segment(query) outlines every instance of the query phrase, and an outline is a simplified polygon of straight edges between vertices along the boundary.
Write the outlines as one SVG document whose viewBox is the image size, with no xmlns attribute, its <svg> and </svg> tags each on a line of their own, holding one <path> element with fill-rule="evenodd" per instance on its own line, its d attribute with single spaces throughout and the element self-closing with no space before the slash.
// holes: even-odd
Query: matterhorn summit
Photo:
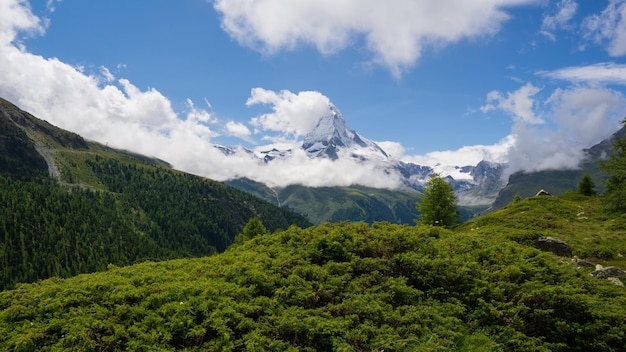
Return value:
<svg viewBox="0 0 626 352">
<path fill-rule="evenodd" d="M 309 157 L 327 157 L 333 160 L 336 160 L 345 155 L 364 160 L 376 159 L 381 160 L 385 160 L 389 157 L 385 151 L 374 142 L 363 137 L 353 130 L 348 129 L 341 113 L 333 104 L 329 104 L 329 113 L 321 118 L 315 128 L 305 136 L 302 147 L 306 152 Z"/>
</svg>

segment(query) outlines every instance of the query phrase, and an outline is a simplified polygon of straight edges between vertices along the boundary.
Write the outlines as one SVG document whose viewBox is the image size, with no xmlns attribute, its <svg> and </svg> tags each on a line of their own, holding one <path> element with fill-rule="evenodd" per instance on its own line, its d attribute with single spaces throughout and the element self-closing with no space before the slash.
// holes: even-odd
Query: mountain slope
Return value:
<svg viewBox="0 0 626 352">
<path fill-rule="evenodd" d="M 52 279 L 0 293 L 0 350 L 166 350 L 211 351 L 256 350 L 271 351 L 297 350 L 474 351 L 621 351 L 626 343 L 626 294 L 623 288 L 587 274 L 592 269 L 578 268 L 569 261 L 504 238 L 477 235 L 471 231 L 452 232 L 438 228 L 401 226 L 381 223 L 373 225 L 341 223 L 302 229 L 295 227 L 269 235 L 260 236 L 213 257 L 140 264 L 124 268 L 109 267 L 109 271 L 66 279 Z"/>
<path fill-rule="evenodd" d="M 225 182 L 227 184 L 253 194 L 274 204 L 287 208 L 304 215 L 314 224 L 321 224 L 327 222 L 339 222 L 343 221 L 372 223 L 382 221 L 391 223 L 412 225 L 419 216 L 416 206 L 421 197 L 421 193 L 411 189 L 401 190 L 380 189 L 361 186 L 339 187 L 307 187 L 299 185 L 294 185 L 282 188 L 272 189 L 260 183 L 247 179 L 238 179 Z M 488 206 L 482 205 L 474 206 L 457 206 L 460 222 L 470 219 L 485 211 Z"/>
<path fill-rule="evenodd" d="M 225 249 L 251 218 L 258 217 L 268 229 L 274 230 L 296 224 L 305 227 L 311 225 L 304 217 L 221 183 L 172 170 L 164 161 L 110 148 L 84 140 L 79 136 L 49 125 L 5 101 L 0 101 L 0 141 L 7 152 L 0 169 L 0 261 L 0 289 L 13 286 L 17 282 L 29 282 L 52 276 L 70 276 L 78 273 L 102 270 L 109 264 L 126 265 L 149 258 L 159 260 L 171 258 L 208 255 Z"/>
<path fill-rule="evenodd" d="M 570 190 L 576 190 L 583 175 L 586 173 L 590 174 L 596 186 L 596 190 L 600 193 L 605 189 L 603 183 L 606 179 L 606 175 L 600 168 L 599 164 L 609 156 L 612 152 L 612 140 L 617 137 L 622 137 L 626 135 L 626 128 L 622 128 L 613 135 L 588 149 L 584 150 L 585 158 L 581 163 L 579 169 L 571 170 L 548 170 L 537 172 L 518 172 L 511 175 L 506 185 L 499 193 L 491 208 L 495 210 L 501 208 L 511 202 L 516 194 L 519 194 L 521 198 L 526 198 L 536 194 L 539 190 L 543 189 L 554 195 L 561 195 Z"/>
</svg>

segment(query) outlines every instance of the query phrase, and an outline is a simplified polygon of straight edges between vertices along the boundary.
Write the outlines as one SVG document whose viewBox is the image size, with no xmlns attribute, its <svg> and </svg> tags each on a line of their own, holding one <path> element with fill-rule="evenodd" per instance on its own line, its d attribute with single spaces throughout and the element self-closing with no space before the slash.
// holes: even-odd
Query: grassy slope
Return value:
<svg viewBox="0 0 626 352">
<path fill-rule="evenodd" d="M 461 224 L 455 231 L 466 232 L 496 239 L 509 239 L 528 244 L 534 239 L 541 236 L 548 236 L 560 238 L 572 246 L 574 255 L 582 259 L 587 259 L 595 263 L 601 263 L 605 265 L 617 265 L 626 269 L 626 216 L 608 216 L 603 209 L 600 197 L 587 197 L 569 192 L 562 197 L 546 196 L 532 197 L 517 203 L 509 204 L 507 207 Z"/>
<path fill-rule="evenodd" d="M 295 227 L 270 235 L 260 236 L 213 257 L 141 264 L 63 280 L 52 279 L 0 293 L 0 348 L 18 351 L 35 349 L 236 351 L 240 350 L 445 351 L 619 351 L 626 343 L 626 298 L 625 289 L 588 275 L 586 271 L 523 243 L 537 235 L 550 235 L 571 241 L 576 252 L 598 244 L 621 250 L 622 219 L 603 216 L 598 199 L 569 196 L 565 198 L 542 197 L 525 200 L 449 231 L 437 228 L 379 224 L 327 224 L 303 230 Z"/>
</svg>

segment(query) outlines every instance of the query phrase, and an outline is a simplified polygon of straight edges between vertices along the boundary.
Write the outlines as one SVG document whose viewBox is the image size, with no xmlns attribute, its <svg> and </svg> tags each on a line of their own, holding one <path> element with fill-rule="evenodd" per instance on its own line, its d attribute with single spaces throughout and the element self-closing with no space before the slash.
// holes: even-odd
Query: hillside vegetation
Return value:
<svg viewBox="0 0 626 352">
<path fill-rule="evenodd" d="M 30 282 L 54 276 L 68 277 L 80 273 L 104 270 L 109 263 L 122 266 L 150 259 L 157 260 L 210 255 L 225 250 L 251 218 L 258 217 L 269 230 L 285 229 L 294 224 L 304 227 L 311 225 L 304 217 L 221 183 L 173 170 L 163 161 L 85 141 L 79 136 L 57 128 L 20 110 L 6 101 L 0 100 L 0 198 L 0 289 L 10 288 L 19 282 Z"/>
<path fill-rule="evenodd" d="M 572 247 L 573 255 L 592 262 L 607 265 L 616 265 L 626 269 L 626 216 L 622 214 L 612 214 L 606 211 L 601 197 L 587 197 L 569 191 L 561 197 L 547 196 L 538 196 L 529 198 L 517 203 L 513 203 L 502 209 L 471 220 L 458 226 L 455 231 L 462 233 L 469 233 L 496 240 L 511 240 L 531 246 L 534 240 L 543 236 L 555 237 L 564 240 Z"/>
<path fill-rule="evenodd" d="M 302 229 L 294 226 L 270 235 L 258 236 L 221 254 L 204 258 L 139 264 L 123 268 L 110 266 L 108 271 L 65 279 L 54 278 L 34 284 L 19 285 L 17 289 L 0 293 L 0 348 L 14 351 L 45 350 L 142 351 L 170 350 L 201 351 L 330 351 L 621 351 L 626 342 L 626 297 L 624 288 L 594 277 L 569 262 L 514 241 L 462 231 L 457 232 L 426 226 L 407 226 L 378 223 L 374 225 L 340 223 Z"/>
<path fill-rule="evenodd" d="M 422 198 L 422 193 L 412 190 L 397 190 L 379 189 L 356 185 L 345 187 L 310 187 L 299 185 L 293 185 L 281 188 L 272 189 L 260 183 L 247 179 L 238 179 L 225 182 L 230 185 L 250 193 L 275 204 L 292 210 L 304 215 L 314 224 L 343 221 L 362 222 L 370 224 L 383 221 L 400 224 L 414 224 L 419 215 L 415 205 Z M 459 213 L 459 221 L 465 221 L 488 209 L 489 205 L 480 205 L 478 206 L 457 206 Z"/>
</svg>

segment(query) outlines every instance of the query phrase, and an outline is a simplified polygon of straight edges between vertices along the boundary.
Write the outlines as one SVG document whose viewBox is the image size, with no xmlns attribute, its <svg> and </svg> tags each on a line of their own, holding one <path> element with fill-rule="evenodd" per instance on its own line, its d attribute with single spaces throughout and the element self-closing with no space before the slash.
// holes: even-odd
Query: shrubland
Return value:
<svg viewBox="0 0 626 352">
<path fill-rule="evenodd" d="M 314 351 L 318 350 L 365 351 L 621 351 L 626 343 L 626 298 L 624 288 L 594 277 L 566 260 L 524 244 L 529 233 L 561 229 L 577 220 L 580 205 L 593 217 L 604 215 L 593 212 L 593 201 L 550 198 L 524 200 L 492 216 L 449 231 L 441 227 L 351 223 L 326 224 L 305 229 L 296 226 L 269 234 L 260 234 L 217 255 L 201 258 L 142 263 L 126 267 L 109 266 L 107 271 L 64 279 L 54 278 L 31 284 L 21 284 L 14 290 L 0 292 L 0 348 L 15 351 L 43 350 L 142 351 Z M 551 228 L 539 220 L 525 225 L 516 222 L 514 213 L 522 220 L 536 207 L 556 210 Z M 497 235 L 497 218 L 519 228 Z M 609 226 L 599 236 L 610 233 L 610 218 L 601 226 Z"/>
</svg>

